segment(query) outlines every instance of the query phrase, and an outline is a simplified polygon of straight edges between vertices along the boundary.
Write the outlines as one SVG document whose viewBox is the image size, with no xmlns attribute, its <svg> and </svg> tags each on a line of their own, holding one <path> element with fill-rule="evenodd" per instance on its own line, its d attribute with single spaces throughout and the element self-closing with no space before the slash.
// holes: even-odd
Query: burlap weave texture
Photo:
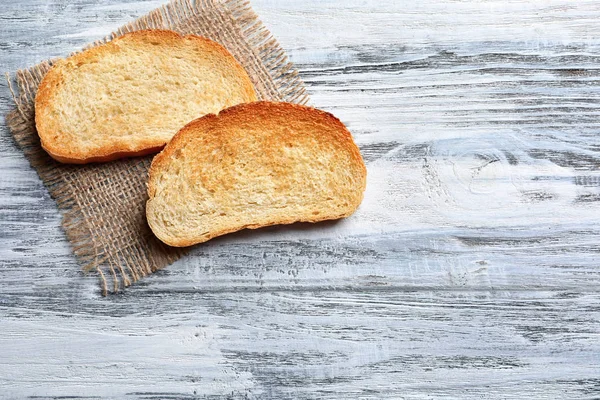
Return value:
<svg viewBox="0 0 600 400">
<path fill-rule="evenodd" d="M 7 115 L 6 122 L 15 140 L 56 201 L 63 218 L 62 225 L 75 254 L 86 270 L 95 270 L 100 278 L 102 293 L 115 292 L 175 261 L 185 253 L 185 249 L 172 248 L 163 244 L 154 237 L 146 222 L 145 213 L 147 173 L 153 156 L 125 159 L 111 162 L 85 165 L 67 165 L 56 162 L 41 148 L 35 126 L 34 100 L 38 84 L 53 63 L 49 60 L 27 69 L 17 71 L 11 88 L 16 107 Z M 308 100 L 303 84 L 280 46 L 262 24 L 247 2 L 242 0 L 174 0 L 121 28 L 103 40 L 90 45 L 98 45 L 128 32 L 144 29 L 171 29 L 184 34 L 195 34 L 207 37 L 220 43 L 227 48 L 244 67 L 250 76 L 260 99 L 304 103 Z"/>
</svg>

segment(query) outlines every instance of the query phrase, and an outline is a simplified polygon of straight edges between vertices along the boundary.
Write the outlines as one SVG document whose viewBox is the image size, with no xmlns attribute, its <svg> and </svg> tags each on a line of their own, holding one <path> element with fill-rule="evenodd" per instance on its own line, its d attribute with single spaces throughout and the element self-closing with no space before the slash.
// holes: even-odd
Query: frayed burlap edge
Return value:
<svg viewBox="0 0 600 400">
<path fill-rule="evenodd" d="M 13 79 L 7 72 L 7 80 L 16 107 L 6 116 L 6 122 L 15 140 L 55 200 L 62 215 L 62 226 L 75 254 L 82 265 L 84 271 L 96 271 L 100 279 L 101 291 L 104 296 L 110 291 L 115 292 L 168 265 L 180 258 L 187 250 L 168 247 L 153 237 L 135 240 L 127 244 L 115 244 L 112 237 L 99 236 L 93 222 L 87 212 L 88 203 L 81 201 L 81 193 L 74 191 L 82 189 L 76 184 L 79 166 L 58 166 L 41 147 L 35 130 L 34 103 L 36 90 L 44 75 L 51 67 L 53 60 L 48 60 L 30 68 L 17 71 L 15 75 L 16 89 L 13 84 Z M 189 0 L 175 0 L 122 27 L 105 38 L 91 44 L 85 48 L 97 46 L 129 32 L 144 29 L 172 29 L 181 33 L 200 33 L 226 46 L 249 72 L 260 99 L 291 102 L 304 104 L 309 100 L 303 83 L 281 47 L 251 8 L 249 2 L 241 0 L 198 0 L 194 3 Z M 137 159 L 127 171 L 129 179 L 145 178 L 152 157 Z M 145 192 L 139 200 L 144 201 Z"/>
</svg>

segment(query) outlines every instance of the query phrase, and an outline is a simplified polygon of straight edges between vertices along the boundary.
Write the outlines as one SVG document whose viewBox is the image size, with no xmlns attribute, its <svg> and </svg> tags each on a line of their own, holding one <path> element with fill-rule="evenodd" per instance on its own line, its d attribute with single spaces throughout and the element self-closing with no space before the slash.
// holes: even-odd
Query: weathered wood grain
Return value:
<svg viewBox="0 0 600 400">
<path fill-rule="evenodd" d="M 101 298 L 95 277 L 81 274 L 60 229 L 60 217 L 53 202 L 1 124 L 0 145 L 0 397 L 222 398 L 486 398 L 513 399 L 598 398 L 600 394 L 600 95 L 600 7 L 596 1 L 380 1 L 342 2 L 253 0 L 253 6 L 301 70 L 314 105 L 335 113 L 350 127 L 366 158 L 369 177 L 365 201 L 356 215 L 342 222 L 273 228 L 230 235 L 197 247 L 190 256 L 117 296 Z M 136 0 L 25 0 L 0 6 L 0 70 L 13 71 L 49 57 L 65 55 L 161 3 Z M 5 113 L 11 103 L 5 83 L 0 87 L 0 112 Z"/>
</svg>

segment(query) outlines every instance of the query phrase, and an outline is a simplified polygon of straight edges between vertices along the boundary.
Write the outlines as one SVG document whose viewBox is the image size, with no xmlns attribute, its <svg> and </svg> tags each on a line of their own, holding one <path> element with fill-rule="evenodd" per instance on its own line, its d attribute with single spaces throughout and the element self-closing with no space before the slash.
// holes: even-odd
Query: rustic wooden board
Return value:
<svg viewBox="0 0 600 400">
<path fill-rule="evenodd" d="M 0 397 L 218 398 L 484 398 L 600 398 L 600 10 L 598 1 L 331 1 L 253 0 L 252 4 L 301 70 L 314 105 L 335 113 L 351 128 L 368 164 L 369 182 L 365 200 L 357 214 L 345 221 L 314 226 L 279 227 L 231 235 L 197 247 L 190 256 L 119 295 L 101 298 L 95 277 L 81 274 L 62 232 L 56 206 L 1 124 L 0 158 Z M 13 71 L 49 57 L 65 55 L 159 5 L 160 1 L 120 0 L 20 0 L 0 6 L 0 71 Z M 5 114 L 11 103 L 5 82 L 0 83 L 0 113 Z"/>
</svg>

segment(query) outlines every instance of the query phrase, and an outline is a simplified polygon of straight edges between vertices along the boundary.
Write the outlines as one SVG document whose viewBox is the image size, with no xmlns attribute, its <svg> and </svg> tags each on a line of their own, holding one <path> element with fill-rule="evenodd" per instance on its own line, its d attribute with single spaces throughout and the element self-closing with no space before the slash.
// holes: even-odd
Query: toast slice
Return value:
<svg viewBox="0 0 600 400">
<path fill-rule="evenodd" d="M 181 127 L 196 118 L 240 103 L 253 101 L 257 99 L 251 80 L 245 70 L 224 47 L 208 39 L 192 35 L 182 36 L 175 32 L 164 30 L 144 30 L 130 33 L 57 62 L 45 76 L 39 86 L 35 101 L 35 120 L 42 147 L 56 160 L 67 163 L 83 163 L 108 161 L 122 157 L 141 155 L 159 151 Z"/>
<path fill-rule="evenodd" d="M 236 106 L 191 122 L 180 130 L 162 152 L 155 157 L 150 168 L 148 188 L 149 198 L 146 211 L 148 223 L 155 235 L 167 245 L 181 247 L 203 242 L 220 235 L 248 228 L 253 229 L 271 225 L 298 222 L 315 222 L 346 217 L 354 212 L 362 200 L 366 184 L 366 169 L 359 150 L 345 126 L 331 114 L 313 108 L 287 103 L 257 102 Z"/>
</svg>

